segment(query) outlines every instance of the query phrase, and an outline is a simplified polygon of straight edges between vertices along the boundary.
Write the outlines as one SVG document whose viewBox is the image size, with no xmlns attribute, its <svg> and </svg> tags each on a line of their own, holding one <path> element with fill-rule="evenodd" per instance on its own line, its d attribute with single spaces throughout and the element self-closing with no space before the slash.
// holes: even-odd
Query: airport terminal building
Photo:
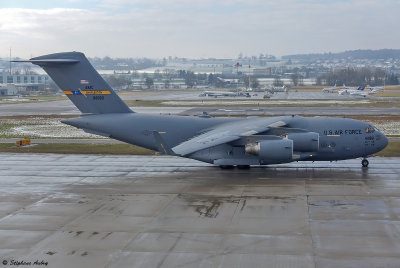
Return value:
<svg viewBox="0 0 400 268">
<path fill-rule="evenodd" d="M 9 73 L 0 73 L 0 96 L 8 96 L 17 95 L 21 92 L 36 92 L 44 89 L 51 79 L 48 75 L 40 75 L 36 74 L 24 75 L 9 75 Z"/>
</svg>

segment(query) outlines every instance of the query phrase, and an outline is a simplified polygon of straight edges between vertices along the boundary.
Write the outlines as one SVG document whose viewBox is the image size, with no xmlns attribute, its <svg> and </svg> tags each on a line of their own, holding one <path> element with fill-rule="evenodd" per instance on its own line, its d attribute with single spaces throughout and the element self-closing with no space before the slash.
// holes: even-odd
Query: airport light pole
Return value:
<svg viewBox="0 0 400 268">
<path fill-rule="evenodd" d="M 10 71 L 9 69 L 10 75 L 11 77 L 12 74 L 12 70 L 11 63 L 12 65 L 11 60 L 11 46 L 10 48 L 9 63 L 9 67 Z"/>
</svg>

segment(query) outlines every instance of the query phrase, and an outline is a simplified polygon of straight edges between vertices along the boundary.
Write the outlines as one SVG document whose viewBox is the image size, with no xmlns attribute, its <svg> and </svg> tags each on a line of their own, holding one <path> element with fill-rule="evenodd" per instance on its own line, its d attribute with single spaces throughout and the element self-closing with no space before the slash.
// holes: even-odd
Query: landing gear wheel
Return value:
<svg viewBox="0 0 400 268">
<path fill-rule="evenodd" d="M 221 165 L 220 168 L 223 169 L 232 169 L 235 167 L 232 165 Z"/>
<path fill-rule="evenodd" d="M 245 170 L 246 169 L 250 169 L 250 165 L 238 165 L 237 168 L 240 169 Z"/>
<path fill-rule="evenodd" d="M 366 159 L 363 159 L 361 162 L 362 166 L 364 167 L 368 167 L 369 163 L 370 162 Z"/>
</svg>

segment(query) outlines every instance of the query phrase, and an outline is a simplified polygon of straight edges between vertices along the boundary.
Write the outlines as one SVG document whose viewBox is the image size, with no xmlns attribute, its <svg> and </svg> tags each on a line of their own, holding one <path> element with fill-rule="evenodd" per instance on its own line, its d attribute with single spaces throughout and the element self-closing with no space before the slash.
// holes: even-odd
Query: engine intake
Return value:
<svg viewBox="0 0 400 268">
<path fill-rule="evenodd" d="M 318 152 L 319 148 L 319 134 L 314 132 L 306 132 L 302 133 L 288 133 L 286 136 L 287 139 L 293 140 L 293 149 L 294 151 L 303 152 Z"/>
</svg>

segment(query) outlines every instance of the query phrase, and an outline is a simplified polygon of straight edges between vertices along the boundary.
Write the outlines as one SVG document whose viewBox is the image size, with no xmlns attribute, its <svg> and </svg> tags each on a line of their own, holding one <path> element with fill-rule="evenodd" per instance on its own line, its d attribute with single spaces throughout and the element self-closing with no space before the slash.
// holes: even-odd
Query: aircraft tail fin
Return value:
<svg viewBox="0 0 400 268">
<path fill-rule="evenodd" d="M 81 112 L 85 114 L 123 113 L 129 113 L 133 112 L 120 98 L 92 66 L 84 54 L 79 52 L 65 52 L 63 53 L 56 53 L 33 58 L 23 62 L 30 62 L 43 68 L 46 72 L 68 97 Z"/>
</svg>

